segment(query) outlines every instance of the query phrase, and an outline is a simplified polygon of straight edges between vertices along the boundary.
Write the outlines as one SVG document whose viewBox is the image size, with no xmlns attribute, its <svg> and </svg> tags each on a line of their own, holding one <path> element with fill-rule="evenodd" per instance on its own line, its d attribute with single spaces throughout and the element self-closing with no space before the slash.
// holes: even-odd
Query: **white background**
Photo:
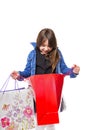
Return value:
<svg viewBox="0 0 87 130">
<path fill-rule="evenodd" d="M 31 41 L 36 41 L 36 38 L 38 33 L 42 28 L 47 27 L 53 29 L 56 35 L 58 43 L 58 45 L 62 52 L 66 63 L 69 66 L 73 66 L 73 64 L 76 64 L 80 66 L 81 70 L 79 76 L 75 79 L 71 79 L 68 77 L 65 78 L 63 90 L 63 95 L 64 95 L 67 106 L 67 107 L 66 111 L 60 114 L 60 124 L 56 125 L 56 129 L 63 130 L 70 130 L 77 129 L 81 130 L 84 129 L 86 130 L 87 126 L 86 122 L 87 112 L 87 93 L 86 89 L 87 85 L 86 70 L 87 66 L 86 55 L 87 51 L 86 47 L 87 39 L 87 7 L 86 0 L 43 0 L 45 1 L 39 0 L 0 0 L 0 84 L 1 88 L 6 79 L 13 70 L 23 70 L 25 66 L 26 62 L 27 56 L 31 49 L 33 49 L 31 45 L 30 44 Z"/>
</svg>

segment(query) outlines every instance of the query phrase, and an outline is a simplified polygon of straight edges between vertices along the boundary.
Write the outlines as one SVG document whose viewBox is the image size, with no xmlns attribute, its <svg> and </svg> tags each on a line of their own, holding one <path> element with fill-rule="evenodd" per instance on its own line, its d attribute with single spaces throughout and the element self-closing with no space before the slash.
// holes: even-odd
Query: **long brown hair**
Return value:
<svg viewBox="0 0 87 130">
<path fill-rule="evenodd" d="M 58 51 L 57 42 L 55 35 L 52 29 L 47 28 L 43 28 L 45 29 L 42 29 L 39 33 L 37 37 L 36 44 L 37 42 L 37 47 L 39 48 L 43 42 L 46 42 L 44 41 L 48 40 L 49 47 L 53 48 L 52 49 L 52 51 L 45 57 L 49 59 L 50 63 L 52 66 L 52 72 L 53 72 L 57 64 L 59 59 L 59 55 Z"/>
</svg>

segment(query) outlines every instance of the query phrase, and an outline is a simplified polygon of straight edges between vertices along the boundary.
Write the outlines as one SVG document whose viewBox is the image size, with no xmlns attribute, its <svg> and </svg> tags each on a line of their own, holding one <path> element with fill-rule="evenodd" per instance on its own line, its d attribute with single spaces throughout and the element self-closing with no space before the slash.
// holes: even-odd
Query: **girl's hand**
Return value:
<svg viewBox="0 0 87 130">
<path fill-rule="evenodd" d="M 73 69 L 73 73 L 78 74 L 79 74 L 80 68 L 79 66 L 75 65 L 74 65 Z"/>
<path fill-rule="evenodd" d="M 13 71 L 10 75 L 12 78 L 16 80 L 20 75 L 19 74 L 17 71 Z"/>
</svg>

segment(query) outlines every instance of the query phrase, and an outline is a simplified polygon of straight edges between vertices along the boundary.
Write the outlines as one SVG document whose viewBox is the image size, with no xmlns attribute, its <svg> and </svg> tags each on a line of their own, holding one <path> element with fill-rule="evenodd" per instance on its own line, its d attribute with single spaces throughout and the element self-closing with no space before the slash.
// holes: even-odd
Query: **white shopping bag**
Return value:
<svg viewBox="0 0 87 130">
<path fill-rule="evenodd" d="M 0 130 L 27 130 L 31 129 L 35 127 L 34 113 L 33 102 L 33 97 L 31 89 L 27 88 L 16 88 L 13 90 L 6 90 L 2 91 L 1 89 L 0 94 Z"/>
</svg>

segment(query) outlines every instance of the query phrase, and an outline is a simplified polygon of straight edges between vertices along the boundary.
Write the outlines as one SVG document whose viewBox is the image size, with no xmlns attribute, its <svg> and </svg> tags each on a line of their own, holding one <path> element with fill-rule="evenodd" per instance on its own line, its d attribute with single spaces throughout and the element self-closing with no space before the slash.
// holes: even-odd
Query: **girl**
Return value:
<svg viewBox="0 0 87 130">
<path fill-rule="evenodd" d="M 37 37 L 36 43 L 32 43 L 33 47 L 34 45 L 34 50 L 32 50 L 29 54 L 27 59 L 27 63 L 25 68 L 24 71 L 13 71 L 11 74 L 12 78 L 15 79 L 21 80 L 21 76 L 22 77 L 26 78 L 32 75 L 42 74 L 57 73 L 68 74 L 66 73 L 70 72 L 70 76 L 71 78 L 75 78 L 79 73 L 80 69 L 80 67 L 76 65 L 72 68 L 67 67 L 67 65 L 65 63 L 61 52 L 57 46 L 57 41 L 54 33 L 52 29 L 46 28 L 44 29 L 42 29 L 39 33 Z M 39 129 L 41 130 L 45 128 L 46 126 L 47 130 L 54 130 L 54 125 L 48 125 L 50 124 L 43 126 L 37 126 L 36 129 L 39 130 Z"/>
</svg>

